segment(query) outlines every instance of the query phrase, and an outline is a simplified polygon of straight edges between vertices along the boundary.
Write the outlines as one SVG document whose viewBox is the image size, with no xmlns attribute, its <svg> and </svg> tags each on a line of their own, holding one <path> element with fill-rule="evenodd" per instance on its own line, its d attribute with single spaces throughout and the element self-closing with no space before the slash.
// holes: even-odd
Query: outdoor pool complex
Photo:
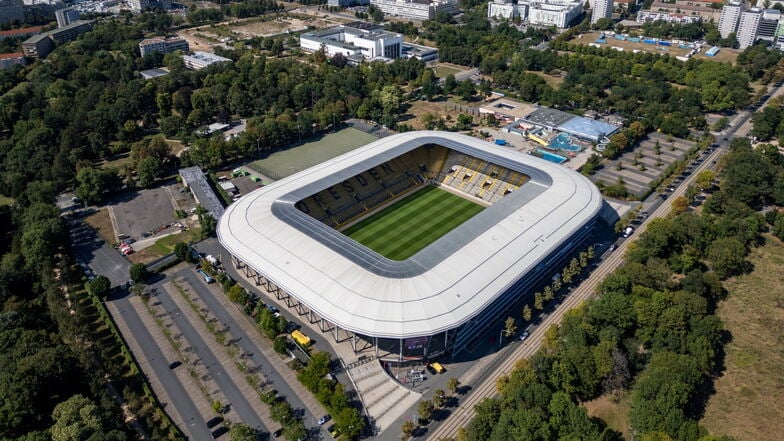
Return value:
<svg viewBox="0 0 784 441">
<path fill-rule="evenodd" d="M 555 154 L 539 149 L 535 151 L 540 155 L 542 159 L 559 164 L 566 162 L 568 158 Z"/>
<path fill-rule="evenodd" d="M 563 150 L 576 152 L 581 150 L 580 146 L 572 144 L 571 139 L 569 135 L 564 133 L 560 133 L 550 142 L 549 146 L 550 148 Z"/>
</svg>

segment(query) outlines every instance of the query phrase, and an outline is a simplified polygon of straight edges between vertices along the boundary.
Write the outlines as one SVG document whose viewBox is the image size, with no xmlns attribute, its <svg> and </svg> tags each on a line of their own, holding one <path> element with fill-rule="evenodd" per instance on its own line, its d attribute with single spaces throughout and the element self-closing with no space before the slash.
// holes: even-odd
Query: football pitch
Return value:
<svg viewBox="0 0 784 441">
<path fill-rule="evenodd" d="M 392 260 L 405 260 L 453 229 L 483 210 L 482 206 L 436 187 L 428 186 L 420 190 L 351 226 L 342 232 L 358 242 Z"/>
</svg>

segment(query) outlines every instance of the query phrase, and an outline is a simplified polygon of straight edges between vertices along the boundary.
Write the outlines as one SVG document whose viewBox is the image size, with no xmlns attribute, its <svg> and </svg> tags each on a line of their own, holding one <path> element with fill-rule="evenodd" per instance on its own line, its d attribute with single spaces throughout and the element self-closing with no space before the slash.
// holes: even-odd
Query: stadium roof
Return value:
<svg viewBox="0 0 784 441">
<path fill-rule="evenodd" d="M 375 337 L 404 338 L 430 335 L 452 329 L 470 320 L 559 247 L 598 213 L 602 203 L 598 189 L 582 175 L 561 166 L 463 135 L 422 130 L 387 137 L 252 192 L 228 208 L 218 224 L 219 240 L 228 251 L 324 318 L 349 331 Z M 297 201 L 378 164 L 429 143 L 435 143 L 527 174 L 531 179 L 518 189 L 405 261 L 391 261 L 294 208 Z"/>
</svg>

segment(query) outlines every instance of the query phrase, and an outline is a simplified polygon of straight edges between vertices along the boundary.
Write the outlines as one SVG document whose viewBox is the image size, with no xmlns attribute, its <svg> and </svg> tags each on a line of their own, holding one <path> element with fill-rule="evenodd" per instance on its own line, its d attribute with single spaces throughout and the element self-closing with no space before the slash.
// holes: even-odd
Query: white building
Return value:
<svg viewBox="0 0 784 441">
<path fill-rule="evenodd" d="M 382 27 L 359 22 L 355 24 L 343 25 L 333 28 L 304 33 L 300 38 L 300 47 L 307 52 L 315 52 L 323 48 L 326 54 L 331 57 L 340 54 L 355 62 L 380 58 L 392 59 L 401 58 L 404 37 L 400 34 L 384 31 Z"/>
<path fill-rule="evenodd" d="M 211 53 L 200 51 L 196 51 L 191 55 L 183 55 L 183 60 L 186 68 L 193 70 L 199 70 L 214 64 L 225 62 L 231 62 L 232 60 Z"/>
<path fill-rule="evenodd" d="M 658 21 L 665 21 L 669 23 L 682 24 L 686 24 L 698 22 L 702 21 L 702 17 L 696 16 L 665 12 L 647 11 L 639 11 L 636 20 L 638 23 L 642 23 Z"/>
<path fill-rule="evenodd" d="M 528 4 L 523 2 L 516 4 L 512 3 L 512 0 L 493 0 L 488 5 L 488 18 L 493 19 L 507 19 L 511 20 L 519 18 L 524 19 L 527 15 Z"/>
<path fill-rule="evenodd" d="M 592 7 L 591 23 L 595 23 L 604 18 L 611 18 L 613 10 L 613 0 L 594 0 Z"/>
<path fill-rule="evenodd" d="M 757 39 L 773 42 L 777 36 L 778 28 L 781 21 L 782 15 L 780 11 L 776 9 L 763 9 L 762 15 L 757 34 Z"/>
<path fill-rule="evenodd" d="M 754 44 L 756 40 L 761 20 L 763 15 L 761 10 L 757 8 L 753 8 L 742 12 L 740 18 L 737 31 L 737 37 L 740 49 L 744 49 Z"/>
<path fill-rule="evenodd" d="M 530 24 L 545 26 L 555 26 L 559 28 L 567 28 L 571 22 L 583 12 L 583 1 L 556 0 L 532 1 L 519 0 L 517 4 L 512 3 L 512 0 L 493 0 L 488 5 L 488 18 L 495 19 L 520 19 Z"/>
<path fill-rule="evenodd" d="M 578 1 L 576 2 L 555 2 L 547 3 L 533 2 L 529 3 L 527 22 L 531 24 L 546 26 L 555 26 L 559 28 L 565 28 L 577 17 L 582 14 L 583 8 L 583 2 Z"/>
<path fill-rule="evenodd" d="M 718 25 L 718 30 L 722 38 L 727 38 L 731 33 L 735 33 L 738 28 L 738 24 L 742 9 L 741 2 L 731 1 L 723 7 L 720 19 Z"/>
<path fill-rule="evenodd" d="M 379 8 L 384 14 L 397 16 L 417 20 L 433 20 L 438 12 L 446 12 L 452 14 L 456 14 L 459 10 L 459 5 L 458 0 L 434 0 L 430 1 L 424 0 L 415 1 L 409 0 L 370 0 L 370 4 Z"/>
<path fill-rule="evenodd" d="M 155 37 L 143 40 L 139 44 L 140 53 L 142 57 L 153 52 L 170 53 L 179 50 L 185 52 L 189 52 L 189 45 L 187 41 L 178 37 L 172 37 L 168 38 L 164 37 Z"/>
<path fill-rule="evenodd" d="M 71 7 L 59 9 L 55 12 L 57 23 L 59 28 L 66 26 L 74 22 L 80 18 L 80 13 L 78 10 Z"/>
</svg>

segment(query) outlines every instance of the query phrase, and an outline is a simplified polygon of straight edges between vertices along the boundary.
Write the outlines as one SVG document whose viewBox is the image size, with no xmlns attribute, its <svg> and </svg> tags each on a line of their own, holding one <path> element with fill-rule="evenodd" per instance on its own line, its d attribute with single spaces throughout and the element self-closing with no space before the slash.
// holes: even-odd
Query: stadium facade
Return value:
<svg viewBox="0 0 784 441">
<path fill-rule="evenodd" d="M 578 173 L 549 162 L 467 136 L 447 132 L 419 131 L 387 137 L 254 191 L 229 207 L 218 224 L 218 239 L 232 256 L 232 263 L 250 279 L 339 341 L 350 340 L 355 351 L 374 350 L 377 357 L 391 361 L 417 360 L 462 351 L 491 325 L 505 316 L 508 308 L 558 270 L 588 240 L 602 205 L 602 197 L 595 185 Z M 342 229 L 393 201 L 400 200 L 428 185 L 437 186 L 483 205 L 485 209 L 404 260 L 390 260 L 341 233 Z"/>
</svg>

